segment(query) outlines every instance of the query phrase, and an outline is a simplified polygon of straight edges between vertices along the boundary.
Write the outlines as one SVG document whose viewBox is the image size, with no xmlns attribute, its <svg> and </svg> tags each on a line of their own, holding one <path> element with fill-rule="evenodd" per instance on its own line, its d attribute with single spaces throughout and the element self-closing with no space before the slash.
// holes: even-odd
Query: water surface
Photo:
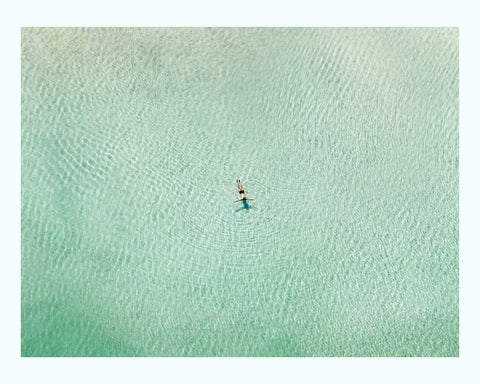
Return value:
<svg viewBox="0 0 480 384">
<path fill-rule="evenodd" d="M 458 356 L 458 30 L 449 28 L 297 28 L 144 28 L 137 29 L 23 28 L 22 41 L 22 356 Z M 233 204 L 238 195 L 234 181 L 240 177 L 248 196 L 257 198 L 255 203 Z"/>
</svg>

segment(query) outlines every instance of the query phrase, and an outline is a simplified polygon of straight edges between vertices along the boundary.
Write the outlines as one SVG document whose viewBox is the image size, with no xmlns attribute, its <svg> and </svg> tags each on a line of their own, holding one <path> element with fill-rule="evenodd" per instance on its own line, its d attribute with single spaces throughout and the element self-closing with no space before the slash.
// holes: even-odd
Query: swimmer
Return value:
<svg viewBox="0 0 480 384">
<path fill-rule="evenodd" d="M 236 203 L 240 201 L 247 201 L 245 200 L 255 201 L 255 199 L 251 198 L 247 198 L 245 194 L 244 189 L 239 179 L 236 180 L 236 181 L 239 192 L 241 198 L 233 202 Z"/>
</svg>

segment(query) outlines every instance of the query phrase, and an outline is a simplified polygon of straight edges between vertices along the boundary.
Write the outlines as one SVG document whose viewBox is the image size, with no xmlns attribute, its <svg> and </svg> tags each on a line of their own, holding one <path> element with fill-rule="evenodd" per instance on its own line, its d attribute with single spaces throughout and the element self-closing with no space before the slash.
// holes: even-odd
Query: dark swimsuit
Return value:
<svg viewBox="0 0 480 384">
<path fill-rule="evenodd" d="M 244 193 L 244 190 L 240 190 L 242 191 L 239 191 L 239 195 L 240 194 Z"/>
</svg>

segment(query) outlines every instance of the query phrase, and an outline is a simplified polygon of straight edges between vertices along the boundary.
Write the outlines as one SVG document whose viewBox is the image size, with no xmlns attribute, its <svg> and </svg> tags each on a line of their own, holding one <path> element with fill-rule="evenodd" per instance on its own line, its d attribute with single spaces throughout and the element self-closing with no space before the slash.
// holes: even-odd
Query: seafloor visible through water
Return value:
<svg viewBox="0 0 480 384">
<path fill-rule="evenodd" d="M 453 28 L 93 28 L 23 28 L 22 33 L 22 213 L 21 355 L 25 356 L 459 356 L 458 255 L 458 30 Z M 238 196 L 235 180 L 239 178 L 253 202 L 232 204 Z"/>
</svg>

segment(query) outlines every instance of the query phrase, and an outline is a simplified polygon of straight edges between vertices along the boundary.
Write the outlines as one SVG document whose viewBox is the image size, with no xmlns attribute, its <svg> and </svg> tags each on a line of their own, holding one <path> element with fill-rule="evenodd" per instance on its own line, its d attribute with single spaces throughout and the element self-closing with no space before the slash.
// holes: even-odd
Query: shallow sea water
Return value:
<svg viewBox="0 0 480 384">
<path fill-rule="evenodd" d="M 92 28 L 23 28 L 22 33 L 22 293 L 21 356 L 458 356 L 458 29 L 446 28 Z M 239 197 L 234 181 L 240 177 L 248 195 L 257 202 L 232 204 Z"/>
</svg>

